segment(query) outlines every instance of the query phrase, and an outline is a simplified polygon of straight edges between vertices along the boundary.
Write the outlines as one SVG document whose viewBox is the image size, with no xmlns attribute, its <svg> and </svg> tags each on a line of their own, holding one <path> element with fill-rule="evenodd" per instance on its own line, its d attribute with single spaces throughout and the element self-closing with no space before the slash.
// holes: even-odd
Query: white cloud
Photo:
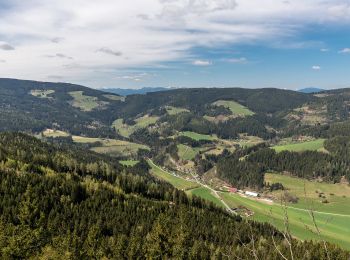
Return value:
<svg viewBox="0 0 350 260">
<path fill-rule="evenodd" d="M 350 54 L 350 48 L 345 48 L 341 50 L 340 49 L 339 53 Z"/>
<path fill-rule="evenodd" d="M 320 51 L 323 52 L 328 52 L 330 50 L 326 48 L 321 48 Z"/>
<path fill-rule="evenodd" d="M 315 65 L 311 67 L 313 70 L 321 70 L 321 67 L 319 65 Z"/>
<path fill-rule="evenodd" d="M 127 75 L 117 76 L 115 77 L 116 79 L 129 80 L 137 82 L 139 82 L 143 80 L 147 77 L 148 77 L 152 76 L 148 73 L 136 73 L 138 74 Z"/>
<path fill-rule="evenodd" d="M 248 59 L 244 57 L 239 57 L 241 58 L 235 58 L 225 59 L 224 61 L 231 63 L 241 64 L 245 64 L 248 63 Z"/>
<path fill-rule="evenodd" d="M 192 65 L 199 66 L 208 66 L 212 65 L 212 62 L 207 60 L 194 60 L 192 63 Z"/>
<path fill-rule="evenodd" d="M 14 50 L 15 48 L 11 45 L 5 42 L 0 42 L 0 50 L 11 51 L 9 50 Z"/>
<path fill-rule="evenodd" d="M 34 0 L 2 0 L 10 7 L 1 11 L 0 36 L 0 57 L 6 61 L 6 66 L 0 70 L 0 77 L 15 77 L 44 80 L 54 73 L 61 76 L 66 80 L 94 86 L 102 86 L 98 75 L 92 75 L 93 72 L 103 70 L 103 77 L 108 79 L 113 83 L 115 72 L 124 69 L 160 66 L 166 62 L 193 60 L 192 50 L 197 47 L 220 47 L 229 44 L 240 44 L 261 42 L 277 47 L 308 46 L 308 43 L 293 42 L 293 37 L 314 24 L 350 24 L 350 8 L 347 0 L 315 0 L 293 1 L 261 0 L 135 0 L 127 2 L 122 0 L 64 0 L 56 1 Z M 60 53 L 74 58 L 74 64 L 67 64 L 67 59 L 49 59 L 45 56 Z M 278 41 L 279 46 L 274 45 Z"/>
</svg>

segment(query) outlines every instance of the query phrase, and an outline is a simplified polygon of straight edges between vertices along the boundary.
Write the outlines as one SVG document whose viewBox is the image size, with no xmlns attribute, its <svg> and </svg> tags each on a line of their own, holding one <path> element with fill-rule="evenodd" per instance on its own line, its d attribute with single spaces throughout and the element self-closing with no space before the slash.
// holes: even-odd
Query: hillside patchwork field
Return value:
<svg viewBox="0 0 350 260">
<path fill-rule="evenodd" d="M 215 136 L 202 134 L 197 133 L 189 131 L 185 131 L 183 132 L 179 132 L 179 135 L 188 137 L 193 139 L 197 141 L 204 140 L 211 140 L 209 141 L 217 139 Z"/>
<path fill-rule="evenodd" d="M 234 101 L 226 100 L 219 100 L 215 102 L 214 101 L 213 105 L 226 107 L 227 108 L 231 111 L 234 116 L 237 116 L 242 117 L 254 115 L 254 112 L 250 110 L 246 107 Z"/>
<path fill-rule="evenodd" d="M 68 93 L 73 97 L 73 100 L 71 104 L 72 106 L 80 109 L 83 111 L 91 111 L 97 108 L 103 108 L 110 103 L 106 102 L 107 101 L 99 101 L 97 97 L 89 96 L 83 94 L 83 91 L 73 91 Z"/>
<path fill-rule="evenodd" d="M 135 122 L 137 122 L 133 125 L 124 124 L 123 121 L 123 119 L 118 119 L 113 122 L 112 126 L 121 136 L 128 137 L 134 132 L 138 129 L 147 127 L 155 123 L 159 118 L 160 117 L 154 116 L 145 115 L 145 116 L 135 119 Z"/>
<path fill-rule="evenodd" d="M 317 139 L 315 140 L 303 142 L 297 142 L 286 144 L 273 146 L 272 148 L 277 152 L 285 151 L 289 151 L 300 152 L 308 150 L 317 151 L 324 151 L 324 143 L 325 139 Z"/>
</svg>

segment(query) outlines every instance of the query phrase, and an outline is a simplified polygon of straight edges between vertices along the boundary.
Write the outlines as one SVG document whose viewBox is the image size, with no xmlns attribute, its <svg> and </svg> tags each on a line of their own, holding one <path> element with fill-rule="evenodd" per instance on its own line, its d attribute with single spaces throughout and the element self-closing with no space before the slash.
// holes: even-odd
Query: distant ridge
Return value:
<svg viewBox="0 0 350 260">
<path fill-rule="evenodd" d="M 174 88 L 156 87 L 143 87 L 145 88 L 137 89 L 131 89 L 113 88 L 105 88 L 101 90 L 105 91 L 120 95 L 125 96 L 136 94 L 144 94 L 153 92 L 166 91 L 171 90 Z"/>
<path fill-rule="evenodd" d="M 298 92 L 307 93 L 316 93 L 321 92 L 326 90 L 324 89 L 313 87 L 308 87 L 310 88 L 305 88 L 298 90 Z"/>
</svg>

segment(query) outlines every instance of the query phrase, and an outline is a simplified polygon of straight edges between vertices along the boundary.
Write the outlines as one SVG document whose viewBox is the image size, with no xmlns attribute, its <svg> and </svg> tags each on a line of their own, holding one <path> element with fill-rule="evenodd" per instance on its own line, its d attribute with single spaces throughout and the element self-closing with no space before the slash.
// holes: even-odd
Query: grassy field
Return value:
<svg viewBox="0 0 350 260">
<path fill-rule="evenodd" d="M 53 97 L 49 97 L 49 95 L 55 93 L 55 91 L 53 90 L 31 90 L 30 93 L 32 95 L 39 98 L 47 98 L 49 99 Z"/>
<path fill-rule="evenodd" d="M 123 102 L 125 101 L 125 97 L 116 95 L 108 94 L 104 95 L 103 96 L 111 100 L 117 101 L 121 101 Z"/>
<path fill-rule="evenodd" d="M 48 129 L 46 129 L 46 130 L 42 132 L 43 136 L 48 137 L 66 137 L 70 136 L 70 134 L 66 132 L 58 130 Z"/>
<path fill-rule="evenodd" d="M 123 160 L 119 161 L 119 163 L 125 166 L 132 166 L 136 165 L 139 161 L 135 160 Z"/>
<path fill-rule="evenodd" d="M 131 126 L 126 124 L 123 124 L 123 119 L 118 119 L 114 121 L 112 125 L 121 136 L 128 137 L 134 132 L 138 129 L 147 127 L 152 124 L 156 123 L 156 121 L 160 118 L 155 116 L 149 116 L 147 115 L 136 119 L 136 124 Z"/>
<path fill-rule="evenodd" d="M 191 138 L 197 141 L 202 140 L 213 140 L 217 139 L 217 138 L 211 135 L 209 135 L 201 134 L 189 131 L 184 131 L 186 132 L 179 132 L 179 135 L 186 136 Z"/>
<path fill-rule="evenodd" d="M 83 91 L 73 91 L 68 93 L 75 99 L 72 102 L 72 106 L 75 107 L 76 107 L 83 111 L 91 111 L 96 108 L 105 106 L 109 102 L 99 101 L 97 97 L 83 95 Z"/>
<path fill-rule="evenodd" d="M 220 100 L 217 101 L 212 104 L 218 106 L 223 106 L 231 110 L 231 111 L 234 115 L 243 117 L 246 116 L 254 115 L 254 112 L 253 112 L 246 107 L 234 101 Z"/>
<path fill-rule="evenodd" d="M 257 221 L 264 222 L 268 222 L 282 230 L 285 230 L 285 213 L 287 213 L 289 218 L 288 225 L 292 234 L 298 238 L 305 240 L 313 239 L 318 240 L 323 239 L 337 244 L 347 249 L 350 249 L 350 224 L 350 214 L 347 214 L 350 210 L 348 206 L 350 203 L 350 187 L 344 184 L 330 184 L 307 182 L 306 186 L 311 198 L 315 199 L 310 203 L 306 205 L 307 201 L 302 199 L 296 204 L 291 204 L 286 208 L 281 205 L 277 202 L 271 205 L 263 202 L 226 192 L 221 192 L 220 197 L 232 208 L 243 206 L 253 211 L 254 215 L 251 218 Z M 152 173 L 159 178 L 170 183 L 177 188 L 187 190 L 186 192 L 189 196 L 194 195 L 213 202 L 219 206 L 223 206 L 222 202 L 205 187 L 192 187 L 198 184 L 176 177 L 151 164 L 152 168 Z M 300 195 L 303 191 L 303 182 L 302 180 L 280 175 L 272 174 L 267 174 L 266 181 L 271 182 L 281 182 L 288 188 L 290 192 Z M 331 202 L 322 208 L 313 207 L 316 223 L 321 233 L 320 237 L 315 231 L 315 227 L 309 212 L 310 205 L 317 206 L 317 195 L 315 190 L 322 191 L 335 194 L 330 196 L 335 196 L 334 203 Z M 341 206 L 337 206 L 337 202 L 345 203 Z M 339 210 L 343 207 L 343 211 Z"/>
<path fill-rule="evenodd" d="M 253 219 L 263 222 L 268 222 L 280 229 L 285 230 L 285 213 L 287 212 L 289 220 L 289 227 L 293 235 L 301 239 L 314 239 L 318 240 L 322 238 L 328 241 L 333 242 L 347 249 L 350 249 L 350 236 L 348 235 L 350 232 L 350 225 L 348 224 L 350 220 L 350 216 L 344 216 L 327 214 L 314 212 L 316 222 L 321 233 L 321 238 L 315 232 L 315 227 L 308 211 L 304 209 L 293 208 L 289 207 L 285 210 L 281 205 L 277 204 L 270 205 L 247 198 L 242 197 L 236 194 L 225 193 L 224 198 L 226 203 L 233 207 L 237 207 L 238 205 L 242 205 L 254 211 Z"/>
<path fill-rule="evenodd" d="M 150 149 L 147 146 L 134 143 L 125 141 L 117 140 L 111 140 L 107 139 L 102 142 L 102 146 L 96 147 L 91 148 L 91 150 L 97 152 L 97 153 L 108 154 L 112 156 L 127 156 L 136 155 L 138 150 L 141 149 Z"/>
<path fill-rule="evenodd" d="M 288 189 L 289 192 L 295 195 L 300 199 L 298 203 L 293 205 L 293 207 L 302 208 L 308 208 L 311 203 L 313 207 L 316 211 L 321 211 L 328 212 L 338 214 L 350 214 L 350 186 L 347 184 L 333 184 L 314 181 L 303 180 L 303 179 L 287 176 L 280 174 L 276 174 L 266 173 L 265 176 L 265 182 L 270 183 L 282 183 L 284 187 Z M 271 193 L 278 198 L 281 192 L 277 191 Z M 322 203 L 323 199 L 327 199 L 328 203 Z M 325 197 L 321 199 L 320 194 Z"/>
<path fill-rule="evenodd" d="M 174 176 L 171 174 L 165 171 L 156 165 L 151 161 L 149 159 L 149 164 L 151 167 L 151 173 L 155 175 L 158 178 L 171 184 L 178 189 L 183 190 L 187 190 L 195 188 L 199 186 L 200 185 L 196 183 L 191 181 L 188 181 L 182 178 Z"/>
<path fill-rule="evenodd" d="M 139 149 L 150 149 L 147 146 L 134 143 L 126 141 L 111 139 L 92 138 L 86 137 L 76 136 L 72 136 L 73 141 L 77 143 L 93 143 L 100 142 L 101 144 L 102 145 L 96 147 L 92 147 L 91 150 L 95 152 L 104 154 L 108 154 L 112 156 L 128 156 L 135 155 Z"/>
<path fill-rule="evenodd" d="M 168 114 L 170 115 L 174 115 L 179 114 L 185 112 L 189 112 L 189 110 L 184 108 L 180 108 L 171 106 L 166 106 L 165 108 Z"/>
<path fill-rule="evenodd" d="M 283 230 L 285 226 L 284 217 L 286 212 L 288 213 L 289 223 L 289 227 L 293 235 L 301 239 L 321 239 L 315 232 L 315 228 L 312 219 L 308 210 L 313 209 L 316 221 L 321 233 L 321 238 L 338 244 L 347 249 L 350 249 L 350 225 L 348 224 L 350 221 L 350 186 L 346 184 L 335 184 L 321 183 L 314 181 L 309 181 L 278 174 L 267 173 L 264 180 L 269 183 L 282 183 L 289 192 L 299 197 L 298 203 L 287 205 L 287 211 L 278 201 L 282 191 L 276 191 L 270 194 L 276 198 L 274 205 L 270 205 L 260 201 L 239 196 L 238 194 L 224 193 L 220 194 L 226 203 L 231 207 L 237 207 L 240 205 L 246 207 L 254 212 L 253 219 L 264 222 L 268 222 Z M 324 193 L 329 203 L 322 203 L 319 194 Z"/>
<path fill-rule="evenodd" d="M 205 187 L 197 187 L 199 188 L 192 189 L 187 191 L 186 193 L 190 196 L 194 195 L 198 197 L 200 197 L 208 201 L 210 201 L 220 207 L 224 207 L 224 206 L 219 198 L 216 197 L 212 192 L 212 191 Z"/>
<path fill-rule="evenodd" d="M 305 142 L 297 143 L 293 143 L 282 145 L 273 146 L 272 148 L 277 152 L 286 151 L 284 150 L 299 152 L 309 150 L 317 151 L 322 151 L 324 148 L 323 144 L 324 144 L 325 139 L 318 139 L 314 140 Z"/>
<path fill-rule="evenodd" d="M 186 160 L 190 160 L 194 159 L 197 154 L 199 153 L 200 149 L 201 148 L 193 148 L 189 146 L 181 144 L 179 144 L 178 146 L 177 144 L 178 150 L 178 154 L 181 159 Z"/>
</svg>

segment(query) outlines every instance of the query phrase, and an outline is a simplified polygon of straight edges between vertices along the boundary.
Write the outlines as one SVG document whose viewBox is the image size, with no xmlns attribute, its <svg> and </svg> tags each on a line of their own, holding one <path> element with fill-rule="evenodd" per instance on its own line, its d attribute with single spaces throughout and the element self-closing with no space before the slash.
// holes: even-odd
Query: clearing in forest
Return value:
<svg viewBox="0 0 350 260">
<path fill-rule="evenodd" d="M 308 150 L 317 151 L 324 151 L 324 143 L 325 139 L 317 139 L 315 140 L 303 142 L 286 144 L 282 145 L 273 146 L 272 149 L 273 149 L 277 152 L 285 151 L 285 150 L 289 151 L 300 152 Z"/>
<path fill-rule="evenodd" d="M 183 132 L 179 132 L 179 135 L 182 136 L 186 136 L 193 139 L 197 141 L 202 140 L 213 140 L 217 139 L 216 137 L 211 135 L 201 134 L 189 131 L 185 131 Z"/>
<path fill-rule="evenodd" d="M 178 150 L 178 154 L 181 159 L 184 160 L 190 160 L 194 159 L 197 154 L 198 154 L 201 149 L 201 148 L 198 147 L 194 148 L 191 147 L 183 144 L 178 144 L 177 146 Z"/>
<path fill-rule="evenodd" d="M 166 106 L 165 108 L 168 114 L 171 115 L 175 115 L 186 112 L 189 112 L 189 110 L 184 108 L 175 107 L 171 106 Z"/>
<path fill-rule="evenodd" d="M 56 92 L 53 90 L 31 90 L 30 93 L 33 96 L 40 98 L 45 98 L 50 99 L 53 98 L 48 95 L 52 94 Z"/>
<path fill-rule="evenodd" d="M 154 164 L 151 160 L 148 160 L 148 162 L 151 167 L 151 173 L 157 177 L 158 178 L 171 184 L 176 188 L 182 190 L 189 190 L 195 188 L 199 186 L 196 182 L 187 180 L 181 177 L 178 177 L 164 170 L 158 166 Z"/>
<path fill-rule="evenodd" d="M 87 96 L 83 94 L 83 91 L 73 91 L 68 93 L 73 97 L 73 101 L 71 103 L 72 106 L 78 108 L 83 111 L 87 112 L 97 108 L 103 108 L 109 103 L 107 102 L 98 100 L 98 98 L 93 96 Z"/>
<path fill-rule="evenodd" d="M 119 157 L 120 156 L 129 156 L 136 155 L 138 150 L 140 149 L 144 149 L 149 150 L 148 146 L 130 142 L 126 141 L 111 139 L 93 138 L 77 136 L 72 136 L 74 142 L 79 143 L 88 143 L 92 144 L 94 143 L 98 143 L 98 144 L 90 149 L 91 150 L 97 152 L 97 153 L 106 154 Z"/>
<path fill-rule="evenodd" d="M 143 128 L 145 128 L 155 123 L 156 123 L 159 118 L 160 117 L 154 116 L 145 115 L 145 116 L 135 119 L 136 124 L 135 125 L 131 125 L 123 124 L 123 119 L 118 119 L 113 122 L 112 127 L 114 127 L 118 134 L 119 134 L 124 137 L 128 137 L 138 129 Z"/>
<path fill-rule="evenodd" d="M 242 117 L 254 115 L 254 112 L 250 110 L 246 107 L 234 101 L 223 100 L 219 100 L 213 103 L 213 105 L 219 106 L 223 106 L 227 108 L 236 116 Z"/>
<path fill-rule="evenodd" d="M 139 161 L 135 160 L 123 160 L 119 161 L 119 163 L 125 166 L 132 166 L 136 165 Z"/>
</svg>

